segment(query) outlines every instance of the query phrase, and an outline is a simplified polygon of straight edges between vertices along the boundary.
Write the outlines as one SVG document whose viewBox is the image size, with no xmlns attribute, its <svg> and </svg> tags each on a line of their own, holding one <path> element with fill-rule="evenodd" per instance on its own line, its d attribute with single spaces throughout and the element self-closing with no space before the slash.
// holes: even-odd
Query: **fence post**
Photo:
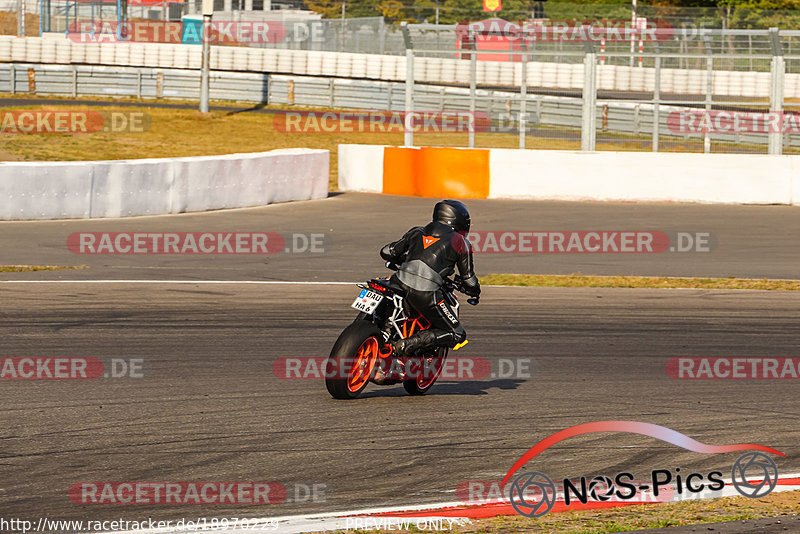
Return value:
<svg viewBox="0 0 800 534">
<path fill-rule="evenodd" d="M 404 146 L 413 147 L 413 102 L 414 80 L 414 60 L 413 47 L 407 22 L 403 21 L 401 27 L 406 53 L 406 69 L 405 92 L 404 141 Z"/>
<path fill-rule="evenodd" d="M 213 1 L 204 0 L 203 4 L 202 43 L 201 79 L 199 105 L 199 109 L 201 113 L 209 113 L 210 81 L 210 65 L 211 53 L 210 40 L 212 24 L 213 8 Z"/>
<path fill-rule="evenodd" d="M 469 140 L 468 144 L 469 148 L 474 148 L 475 144 L 475 129 L 476 89 L 477 67 L 477 43 L 473 32 L 470 30 L 472 45 L 472 52 L 470 56 L 470 77 L 469 100 L 470 123 L 469 134 Z"/>
<path fill-rule="evenodd" d="M 72 96 L 77 98 L 78 94 L 78 69 L 76 65 L 72 65 Z"/>
<path fill-rule="evenodd" d="M 713 61 L 712 50 L 708 34 L 704 34 L 703 38 L 705 47 L 706 59 L 706 89 L 705 108 L 707 116 L 710 117 L 713 99 Z M 711 153 L 711 139 L 710 134 L 707 130 L 704 134 L 704 153 Z"/>
<path fill-rule="evenodd" d="M 519 149 L 525 149 L 526 147 L 527 91 L 527 63 L 528 59 L 527 52 L 524 36 L 521 42 L 521 74 L 520 93 L 521 99 L 520 104 L 519 127 Z"/>
<path fill-rule="evenodd" d="M 594 151 L 596 138 L 596 56 L 592 44 L 587 42 L 587 49 L 584 59 L 584 75 L 582 97 L 583 103 L 582 108 L 581 151 Z"/>
<path fill-rule="evenodd" d="M 405 111 L 404 128 L 405 132 L 404 139 L 404 145 L 409 147 L 413 146 L 413 102 L 414 80 L 414 56 L 412 48 L 406 48 L 406 74 L 405 97 Z"/>
<path fill-rule="evenodd" d="M 661 70 L 661 57 L 657 55 L 654 59 L 654 81 L 653 104 L 653 122 L 652 145 L 652 152 L 659 152 L 660 116 L 660 92 Z"/>
<path fill-rule="evenodd" d="M 9 67 L 9 72 L 10 92 L 12 95 L 16 94 L 16 73 L 15 64 L 11 63 Z"/>
<path fill-rule="evenodd" d="M 381 17 L 379 27 L 379 54 L 383 55 L 385 53 L 385 49 L 386 31 L 384 19 L 385 18 Z"/>
<path fill-rule="evenodd" d="M 25 35 L 25 5 L 24 0 L 17 0 L 17 36 L 24 37 Z"/>
<path fill-rule="evenodd" d="M 770 99 L 770 112 L 780 114 L 783 108 L 785 63 L 782 46 L 777 28 L 770 28 L 770 40 L 773 56 L 770 67 L 771 76 Z M 768 134 L 768 153 L 778 155 L 782 154 L 783 137 L 782 130 L 783 119 L 776 122 L 782 126 L 778 131 L 770 131 Z"/>
</svg>

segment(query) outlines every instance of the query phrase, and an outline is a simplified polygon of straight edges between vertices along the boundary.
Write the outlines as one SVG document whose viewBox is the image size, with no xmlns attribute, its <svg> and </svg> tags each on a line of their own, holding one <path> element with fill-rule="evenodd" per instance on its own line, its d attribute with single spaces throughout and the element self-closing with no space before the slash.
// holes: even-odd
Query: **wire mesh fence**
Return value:
<svg viewBox="0 0 800 534">
<path fill-rule="evenodd" d="M 721 30 L 663 31 L 656 27 L 649 35 L 639 27 L 628 33 L 608 27 L 592 30 L 586 24 L 563 28 L 556 40 L 551 30 L 499 21 L 487 21 L 445 28 L 428 25 L 407 26 L 407 55 L 413 66 L 407 70 L 407 111 L 425 111 L 425 99 L 415 100 L 419 82 L 448 76 L 431 76 L 430 69 L 454 73 L 453 80 L 469 87 L 462 95 L 451 98 L 449 106 L 479 113 L 465 146 L 505 147 L 516 137 L 519 148 L 532 147 L 604 150 L 777 153 L 797 151 L 800 115 L 799 57 L 788 53 L 792 42 L 796 48 L 800 32 L 793 30 Z M 457 42 L 449 48 L 431 46 L 434 36 L 440 41 Z M 414 131 L 406 133 L 406 144 L 414 143 Z M 498 90 L 502 104 L 497 108 Z"/>
<path fill-rule="evenodd" d="M 389 24 L 384 17 L 332 18 L 288 12 L 278 14 L 241 7 L 265 4 L 254 0 L 217 0 L 218 7 L 233 8 L 215 14 L 216 19 L 239 23 L 266 21 L 280 25 L 280 38 L 225 43 L 261 48 L 406 56 L 406 79 L 402 101 L 405 115 L 461 111 L 471 115 L 471 128 L 440 131 L 408 129 L 406 143 L 420 142 L 467 146 L 534 147 L 597 150 L 800 153 L 800 30 L 736 28 L 730 26 L 755 26 L 782 19 L 786 26 L 800 26 L 800 18 L 759 10 L 757 19 L 749 12 L 666 11 L 644 7 L 633 13 L 618 6 L 596 7 L 581 20 L 582 8 L 566 4 L 549 8 L 548 18 L 531 18 L 521 13 L 518 21 L 495 19 L 471 21 L 464 18 L 457 24 Z M 200 10 L 199 0 L 132 5 L 118 0 L 2 0 L 10 7 L 24 5 L 25 25 L 36 19 L 41 32 L 69 32 L 83 21 L 114 21 L 118 24 L 140 21 L 175 21 L 181 43 L 188 20 Z M 115 32 L 116 38 L 133 39 L 134 33 Z"/>
</svg>

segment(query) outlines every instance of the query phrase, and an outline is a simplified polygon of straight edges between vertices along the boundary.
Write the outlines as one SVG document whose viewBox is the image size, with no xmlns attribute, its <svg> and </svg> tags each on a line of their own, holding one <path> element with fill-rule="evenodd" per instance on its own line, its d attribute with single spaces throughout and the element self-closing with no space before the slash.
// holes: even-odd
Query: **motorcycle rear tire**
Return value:
<svg viewBox="0 0 800 534">
<path fill-rule="evenodd" d="M 358 397 L 366 387 L 371 377 L 379 357 L 378 351 L 382 338 L 380 330 L 371 322 L 357 319 L 342 332 L 334 345 L 325 365 L 325 376 L 326 388 L 332 397 L 338 399 L 353 399 Z"/>
</svg>

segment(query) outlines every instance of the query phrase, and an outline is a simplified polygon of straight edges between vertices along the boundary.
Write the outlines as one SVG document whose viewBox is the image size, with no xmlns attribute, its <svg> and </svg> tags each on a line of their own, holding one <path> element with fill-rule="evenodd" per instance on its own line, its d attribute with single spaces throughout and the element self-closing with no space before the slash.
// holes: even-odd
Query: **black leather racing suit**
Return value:
<svg viewBox="0 0 800 534">
<path fill-rule="evenodd" d="M 480 285 L 474 272 L 471 246 L 465 237 L 446 224 L 434 221 L 423 227 L 415 227 L 410 230 L 399 240 L 388 244 L 381 249 L 381 255 L 383 259 L 400 265 L 400 269 L 392 278 L 392 282 L 400 284 L 407 292 L 406 301 L 432 324 L 429 332 L 436 335 L 435 345 L 452 347 L 466 338 L 466 332 L 460 323 L 454 310 L 446 303 L 441 288 L 443 279 L 453 273 L 456 265 L 463 282 L 462 288 L 466 294 L 475 297 L 480 296 Z"/>
</svg>

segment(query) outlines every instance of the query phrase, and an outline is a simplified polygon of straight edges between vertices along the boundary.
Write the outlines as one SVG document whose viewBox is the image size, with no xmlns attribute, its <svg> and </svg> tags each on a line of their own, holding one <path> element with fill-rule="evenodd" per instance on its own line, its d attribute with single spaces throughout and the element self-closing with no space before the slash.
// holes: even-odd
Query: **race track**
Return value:
<svg viewBox="0 0 800 534">
<path fill-rule="evenodd" d="M 225 211 L 119 219 L 0 222 L 0 241 L 4 264 L 89 265 L 89 270 L 0 274 L 0 279 L 86 279 L 358 281 L 384 272 L 378 251 L 387 241 L 397 239 L 412 226 L 428 222 L 434 201 L 427 199 L 371 194 L 335 194 L 327 199 Z M 800 210 L 790 206 L 737 206 L 659 203 L 539 202 L 519 200 L 470 200 L 474 231 L 659 231 L 673 236 L 676 232 L 709 233 L 714 244 L 711 252 L 628 254 L 484 254 L 475 258 L 478 273 L 522 273 L 691 276 L 729 276 L 763 278 L 800 278 Z M 68 236 L 75 232 L 218 232 L 222 231 L 266 231 L 286 234 L 323 235 L 324 253 L 253 255 L 81 255 L 71 253 L 66 246 Z"/>
<path fill-rule="evenodd" d="M 472 342 L 459 354 L 493 361 L 531 359 L 531 376 L 441 382 L 424 398 L 407 397 L 400 386 L 370 388 L 364 398 L 352 402 L 332 401 L 320 380 L 288 380 L 275 376 L 273 364 L 280 357 L 324 356 L 354 314 L 349 307 L 357 289 L 351 285 L 174 283 L 152 281 L 273 280 L 355 282 L 383 273 L 376 248 L 429 215 L 430 200 L 346 194 L 319 201 L 203 214 L 118 220 L 0 223 L 3 264 L 87 264 L 87 270 L 0 274 L 2 280 L 72 280 L 68 283 L 21 284 L 0 282 L 4 304 L 0 321 L 1 357 L 49 356 L 143 359 L 143 377 L 87 380 L 2 380 L 0 394 L 3 415 L 0 508 L 3 516 L 75 519 L 229 517 L 301 514 L 374 506 L 452 501 L 457 484 L 471 480 L 498 480 L 532 444 L 568 426 L 590 421 L 626 419 L 660 424 L 710 444 L 761 443 L 785 452 L 787 458 L 777 460 L 781 472 L 800 472 L 800 406 L 795 381 L 674 380 L 665 373 L 668 359 L 679 356 L 798 356 L 800 308 L 793 292 L 526 288 L 486 288 L 480 307 L 464 309 L 462 316 Z M 738 276 L 797 278 L 799 214 L 791 208 L 678 205 L 539 203 L 518 201 L 472 201 L 475 229 L 558 230 L 625 229 L 711 231 L 719 242 L 711 253 L 635 255 L 479 255 L 476 260 L 479 273 L 500 272 Z M 326 253 L 264 256 L 78 256 L 66 250 L 66 237 L 74 231 L 319 231 L 327 234 Z M 287 502 L 271 506 L 76 506 L 68 497 L 69 486 L 82 481 L 202 481 L 206 480 L 324 484 L 328 492 L 323 502 Z M 729 470 L 736 455 L 700 455 L 642 436 L 605 433 L 572 438 L 537 457 L 535 468 L 556 478 L 624 472 L 645 476 L 651 469 L 680 467 L 684 471 Z M 148 280 L 152 283 L 87 283 L 100 279 Z"/>
</svg>

